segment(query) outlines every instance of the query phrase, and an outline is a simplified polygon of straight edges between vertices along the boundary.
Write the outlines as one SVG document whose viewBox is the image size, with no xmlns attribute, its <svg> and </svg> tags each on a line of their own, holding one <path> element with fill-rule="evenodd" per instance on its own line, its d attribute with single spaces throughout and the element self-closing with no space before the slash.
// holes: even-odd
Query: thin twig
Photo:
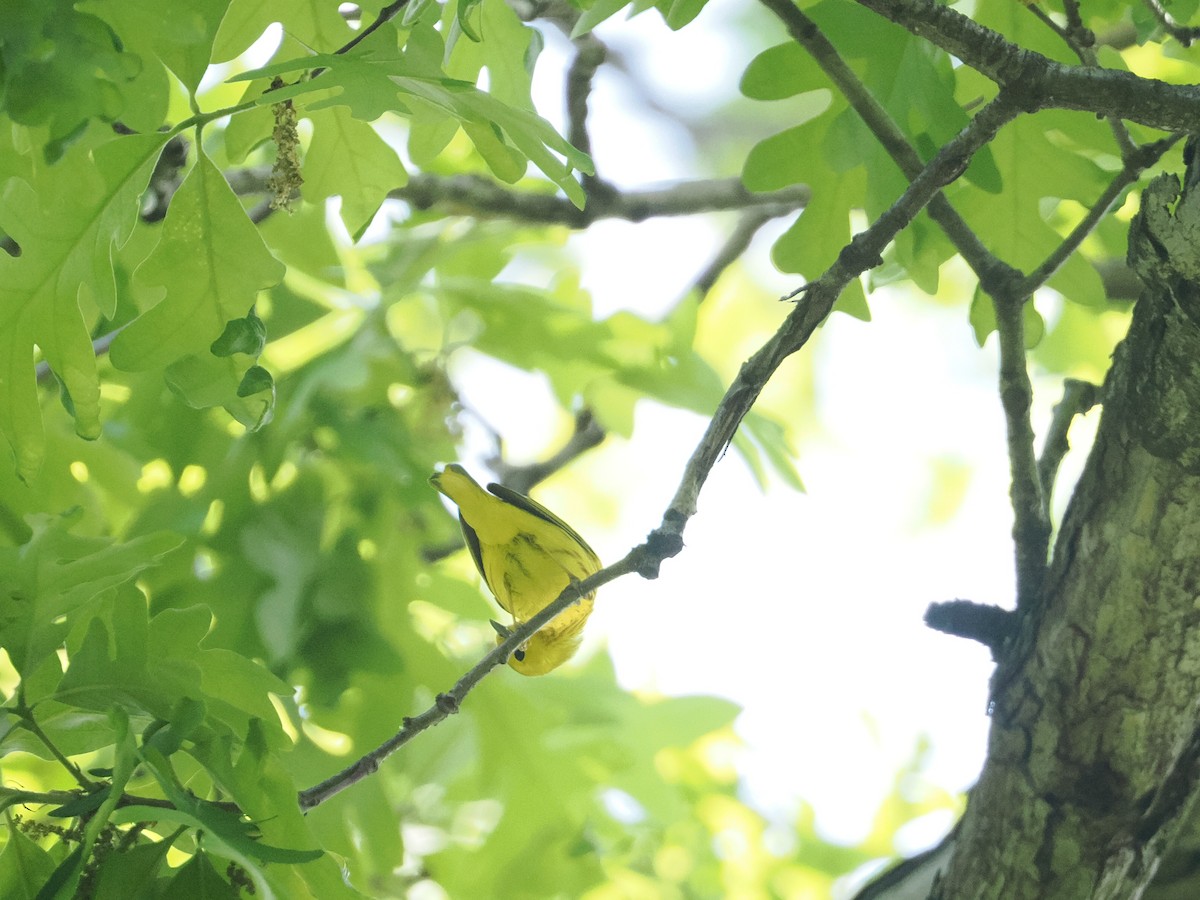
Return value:
<svg viewBox="0 0 1200 900">
<path fill-rule="evenodd" d="M 999 379 L 1001 403 L 1005 413 L 1011 476 L 1010 491 L 1014 515 L 1013 537 L 1019 596 L 1037 596 L 1044 575 L 1048 554 L 1049 526 L 1041 517 L 1040 486 L 1036 471 L 1033 431 L 1030 416 L 1032 390 L 1026 368 L 1022 315 L 1023 303 L 1030 294 L 1014 292 L 1013 287 L 1021 282 L 1021 273 L 994 256 L 941 194 L 931 200 L 928 211 L 978 277 L 996 308 L 997 329 L 1001 352 Z M 881 107 L 816 24 L 788 0 L 761 0 L 783 21 L 792 37 L 809 51 L 908 178 L 912 179 L 922 171 L 919 156 L 889 114 Z"/>
<path fill-rule="evenodd" d="M 1013 533 L 1016 559 L 1017 609 L 1026 609 L 1040 600 L 1048 561 L 1051 529 L 1044 502 L 1034 449 L 1034 434 L 1030 418 L 1032 390 L 1026 358 L 1024 323 L 1025 296 L 1018 294 L 998 294 L 993 296 L 1000 355 L 1000 395 L 1005 414 L 1007 440 L 1011 477 L 1010 496 L 1014 517 Z"/>
<path fill-rule="evenodd" d="M 804 207 L 810 196 L 809 186 L 801 185 L 760 195 L 748 191 L 740 179 L 699 180 L 650 189 L 598 192 L 582 211 L 564 197 L 505 188 L 483 177 L 466 175 L 445 177 L 415 173 L 406 186 L 391 191 L 388 197 L 404 200 L 419 209 L 441 208 L 481 216 L 494 216 L 543 224 L 563 224 L 575 228 L 583 228 L 601 219 L 614 218 L 638 222 L 654 217 L 685 215 L 719 211 L 759 208 L 771 209 L 774 215 L 782 215 Z"/>
<path fill-rule="evenodd" d="M 687 465 L 681 483 L 664 518 L 663 530 L 682 533 L 683 525 L 695 513 L 697 498 L 709 471 L 730 443 L 737 428 L 768 379 L 785 359 L 802 347 L 829 313 L 845 285 L 868 269 L 879 264 L 884 248 L 944 186 L 959 176 L 977 150 L 993 138 L 999 129 L 1020 113 L 1003 90 L 953 139 L 947 143 L 911 183 L 905 193 L 866 230 L 858 234 L 844 247 L 834 264 L 818 279 L 806 285 L 803 298 L 776 333 L 743 365 L 721 402 Z"/>
<path fill-rule="evenodd" d="M 1200 120 L 1200 85 L 1173 85 L 1118 70 L 1061 64 L 1029 49 L 1022 48 L 938 0 L 856 0 L 861 4 L 939 47 L 1011 92 L 1012 100 L 1028 112 L 1052 108 L 1082 110 L 1105 116 L 1113 116 L 1172 132 L 1190 132 Z"/>
<path fill-rule="evenodd" d="M 592 34 L 588 33 L 574 40 L 575 54 L 566 74 L 566 99 L 567 141 L 591 158 L 591 143 L 587 120 L 589 103 L 595 75 L 607 57 L 607 50 L 604 44 Z M 589 175 L 585 173 L 582 177 L 581 183 L 590 200 L 592 194 L 607 189 L 596 174 Z"/>
<path fill-rule="evenodd" d="M 61 806 L 78 801 L 81 797 L 109 785 L 105 783 L 94 783 L 89 787 L 84 785 L 82 790 L 60 790 L 36 791 L 8 788 L 0 788 L 0 794 L 6 800 L 23 804 L 38 805 Z M 132 794 L 123 794 L 117 801 L 117 807 L 142 806 L 166 810 L 173 810 L 177 808 L 174 802 L 166 798 L 141 796 Z M 232 801 L 204 800 L 205 804 L 240 816 L 244 812 L 238 804 Z"/>
<path fill-rule="evenodd" d="M 562 224 L 582 229 L 597 221 L 612 218 L 636 222 L 660 216 L 677 216 L 740 210 L 759 210 L 775 218 L 804 208 L 811 196 L 809 185 L 796 185 L 772 192 L 756 193 L 747 190 L 740 178 L 685 181 L 654 188 L 627 190 L 608 189 L 597 193 L 583 211 L 561 196 L 507 188 L 479 175 L 444 176 L 415 172 L 405 187 L 393 189 L 387 196 L 404 201 L 421 210 L 437 208 L 447 212 L 544 224 Z M 266 192 L 270 167 L 258 166 L 231 171 L 225 175 L 236 195 L 243 196 Z"/>
<path fill-rule="evenodd" d="M 517 627 L 429 708 L 417 716 L 405 719 L 400 730 L 387 741 L 330 778 L 298 794 L 301 807 L 309 810 L 375 772 L 383 760 L 419 733 L 457 711 L 469 692 L 492 670 L 538 630 L 579 599 L 618 577 L 636 572 L 646 578 L 656 578 L 661 563 L 681 551 L 685 526 L 696 510 L 696 503 L 704 482 L 768 380 L 787 357 L 801 348 L 829 313 L 845 285 L 878 262 L 883 249 L 943 187 L 959 175 L 973 154 L 1019 112 L 1002 92 L 955 138 L 946 144 L 898 200 L 871 225 L 844 247 L 837 260 L 820 278 L 810 284 L 805 297 L 768 341 L 746 362 L 724 396 L 697 447 L 686 464 L 681 482 L 658 528 L 622 560 L 565 589 L 558 598 L 531 619 Z"/>
<path fill-rule="evenodd" d="M 1051 422 L 1046 434 L 1042 452 L 1037 465 L 1046 516 L 1049 517 L 1053 489 L 1061 462 L 1070 448 L 1068 434 L 1070 426 L 1076 416 L 1086 414 L 1099 400 L 1099 388 L 1095 384 L 1077 379 L 1065 379 L 1062 399 L 1053 409 Z"/>
<path fill-rule="evenodd" d="M 695 293 L 701 303 L 725 270 L 740 258 L 762 226 L 775 217 L 775 211 L 768 207 L 762 207 L 755 209 L 751 209 L 742 214 L 730 235 L 705 267 L 693 280 L 690 290 Z"/>
<path fill-rule="evenodd" d="M 1116 197 L 1176 139 L 1124 151 L 1129 140 L 1120 122 L 1113 135 L 1123 149 L 1124 167 L 1085 218 L 1030 277 L 995 257 L 941 194 L 930 202 L 928 211 L 975 273 L 995 306 L 1001 355 L 1000 396 L 1006 419 L 1012 478 L 1010 489 L 1014 510 L 1014 535 L 1019 594 L 1029 601 L 1040 592 L 1049 546 L 1049 520 L 1042 512 L 1042 481 L 1038 478 L 1030 412 L 1032 393 L 1025 357 L 1022 305 L 1061 265 L 1095 227 Z M 809 52 L 909 179 L 922 169 L 919 156 L 894 121 L 861 82 L 816 24 L 788 0 L 762 0 L 784 23 L 790 35 Z"/>
<path fill-rule="evenodd" d="M 1158 0 L 1143 0 L 1144 4 L 1151 12 L 1167 32 L 1177 39 L 1186 48 L 1200 36 L 1200 28 L 1181 25 L 1174 18 Z"/>
<path fill-rule="evenodd" d="M 522 466 L 514 466 L 506 462 L 498 451 L 486 461 L 501 483 L 515 491 L 527 494 L 533 487 L 568 465 L 587 451 L 601 444 L 607 436 L 606 431 L 596 420 L 590 410 L 584 409 L 576 414 L 573 434 L 557 452 L 544 461 Z"/>
<path fill-rule="evenodd" d="M 1059 26 L 1050 15 L 1035 3 L 1024 5 L 1028 10 L 1062 39 L 1065 44 L 1073 51 L 1084 66 L 1099 67 L 1099 60 L 1094 48 L 1096 41 L 1095 34 L 1084 24 L 1077 3 L 1067 2 L 1064 6 L 1067 18 L 1067 27 Z M 1126 127 L 1119 117 L 1110 115 L 1105 117 L 1121 152 L 1123 158 L 1127 158 L 1135 151 L 1136 146 Z"/>
<path fill-rule="evenodd" d="M 1087 214 L 1038 267 L 1021 281 L 1016 291 L 1025 295 L 1030 295 L 1047 281 L 1074 252 L 1105 216 L 1122 193 L 1139 178 L 1144 170 L 1155 163 L 1165 152 L 1182 138 L 1183 134 L 1177 134 L 1156 142 L 1138 147 L 1125 156 L 1125 164 L 1090 209 Z"/>
<path fill-rule="evenodd" d="M 926 165 L 891 116 L 869 91 L 814 21 L 789 0 L 761 0 L 784 24 L 790 36 L 808 52 L 847 100 L 871 133 L 880 143 L 910 182 L 918 176 Z M 963 258 L 982 280 L 999 271 L 997 260 L 952 206 L 940 194 L 929 203 L 929 215 L 939 225 Z"/>
<path fill-rule="evenodd" d="M 383 8 L 373 22 L 358 32 L 355 37 L 334 52 L 339 55 L 344 54 L 352 49 L 400 12 L 410 0 L 396 0 Z"/>
<path fill-rule="evenodd" d="M 372 774 L 378 769 L 381 762 L 417 735 L 457 712 L 468 694 L 492 669 L 505 663 L 511 654 L 532 637 L 538 630 L 585 596 L 618 577 L 636 572 L 646 577 L 656 577 L 659 564 L 666 558 L 680 552 L 682 540 L 653 533 L 645 543 L 635 548 L 621 560 L 580 581 L 568 585 L 557 598 L 529 620 L 514 627 L 503 640 L 460 678 L 450 690 L 438 695 L 433 705 L 417 716 L 405 718 L 399 731 L 386 741 L 335 775 L 298 794 L 301 810 L 309 810 Z"/>
<path fill-rule="evenodd" d="M 34 735 L 84 790 L 91 791 L 97 787 L 97 783 L 86 776 L 56 745 L 36 721 L 32 707 L 27 705 L 25 700 L 24 683 L 17 691 L 16 705 L 10 710 L 18 719 L 21 726 Z"/>
</svg>

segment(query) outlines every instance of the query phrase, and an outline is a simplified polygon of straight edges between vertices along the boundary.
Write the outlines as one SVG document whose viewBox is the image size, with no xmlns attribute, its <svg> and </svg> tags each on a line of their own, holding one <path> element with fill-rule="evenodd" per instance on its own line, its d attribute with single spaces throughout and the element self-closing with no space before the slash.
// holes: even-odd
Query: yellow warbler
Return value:
<svg viewBox="0 0 1200 900">
<path fill-rule="evenodd" d="M 464 538 L 479 571 L 501 607 L 511 614 L 516 625 L 528 620 L 556 598 L 572 581 L 581 580 L 601 569 L 601 561 L 583 538 L 561 519 L 530 498 L 498 484 L 489 484 L 487 492 L 460 466 L 452 463 L 430 478 L 432 485 L 457 505 Z M 524 675 L 544 675 L 570 658 L 579 647 L 583 625 L 593 609 L 594 591 L 553 619 L 508 659 L 511 667 Z"/>
</svg>

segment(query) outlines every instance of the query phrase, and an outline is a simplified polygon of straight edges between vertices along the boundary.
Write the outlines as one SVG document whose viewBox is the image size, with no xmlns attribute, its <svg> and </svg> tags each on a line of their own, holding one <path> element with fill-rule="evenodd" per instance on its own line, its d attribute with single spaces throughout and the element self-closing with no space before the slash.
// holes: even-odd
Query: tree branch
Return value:
<svg viewBox="0 0 1200 900">
<path fill-rule="evenodd" d="M 1018 46 L 949 7 L 932 0 L 856 0 L 862 5 L 935 44 L 1011 92 L 1013 100 L 1026 111 L 1053 108 L 1081 110 L 1128 120 L 1172 132 L 1191 132 L 1200 118 L 1200 85 L 1173 85 L 1121 71 L 1081 66 L 1068 66 Z"/>
<path fill-rule="evenodd" d="M 700 301 L 704 299 L 725 270 L 735 262 L 745 251 L 754 237 L 766 222 L 775 217 L 775 211 L 768 207 L 761 207 L 744 212 L 732 232 L 710 261 L 692 283 L 690 290 L 696 292 Z"/>
<path fill-rule="evenodd" d="M 333 53 L 340 55 L 347 53 L 402 10 L 410 0 L 395 0 L 383 8 L 371 24 L 361 29 L 356 36 Z"/>
<path fill-rule="evenodd" d="M 606 59 L 607 51 L 605 45 L 590 32 L 573 41 L 576 52 L 566 74 L 566 97 L 567 141 L 591 158 L 591 141 L 587 126 L 588 104 L 595 74 Z M 603 188 L 598 175 L 583 174 L 581 181 L 590 206 L 593 195 Z"/>
<path fill-rule="evenodd" d="M 1036 4 L 1028 4 L 1024 7 L 1062 39 L 1065 44 L 1072 50 L 1083 65 L 1091 67 L 1099 67 L 1099 60 L 1094 48 L 1096 41 L 1096 36 L 1083 22 L 1077 0 L 1068 0 L 1064 4 L 1067 24 L 1065 28 L 1058 25 L 1051 16 Z M 1107 120 L 1124 159 L 1134 152 L 1135 145 L 1126 127 L 1119 117 L 1107 116 Z"/>
<path fill-rule="evenodd" d="M 1046 435 L 1042 453 L 1037 464 L 1046 516 L 1049 517 L 1053 488 L 1061 462 L 1070 448 L 1068 437 L 1069 428 L 1075 417 L 1086 413 L 1099 402 L 1100 388 L 1089 382 L 1069 378 L 1064 381 L 1062 398 L 1053 410 L 1051 423 Z"/>
<path fill-rule="evenodd" d="M 1167 32 L 1178 40 L 1186 48 L 1200 36 L 1200 28 L 1185 26 L 1178 23 L 1174 18 L 1158 0 L 1143 0 L 1144 4 L 1151 12 Z"/>
<path fill-rule="evenodd" d="M 488 465 L 496 474 L 498 480 L 507 487 L 524 494 L 529 493 L 530 489 L 567 465 L 588 450 L 598 446 L 606 438 L 606 432 L 589 410 L 583 409 L 576 415 L 574 432 L 570 438 L 550 459 L 524 466 L 514 466 L 507 463 L 498 451 L 487 460 Z"/>
<path fill-rule="evenodd" d="M 789 0 L 761 0 L 785 25 L 790 36 L 809 52 L 910 182 L 919 176 L 925 167 L 924 162 L 891 116 L 867 89 L 816 24 Z M 1012 270 L 998 261 L 941 193 L 929 202 L 929 214 L 944 232 L 987 289 L 1001 275 L 1008 275 Z"/>
<path fill-rule="evenodd" d="M 1010 495 L 1014 512 L 1014 535 L 1019 607 L 1031 602 L 1040 594 L 1049 548 L 1050 527 L 1038 474 L 1030 412 L 1033 396 L 1025 359 L 1023 304 L 1066 260 L 1095 227 L 1116 198 L 1175 141 L 1175 137 L 1141 148 L 1132 148 L 1122 124 L 1116 121 L 1112 128 L 1126 164 L 1087 215 L 1036 271 L 1028 277 L 993 255 L 941 194 L 930 200 L 929 213 L 975 273 L 983 290 L 991 297 L 995 309 L 1000 353 L 1000 395 L 1005 414 L 1011 477 Z M 877 102 L 816 24 L 788 0 L 762 0 L 763 4 L 781 19 L 794 39 L 810 53 L 910 181 L 923 170 L 920 157 L 886 110 Z"/>
<path fill-rule="evenodd" d="M 772 218 L 794 212 L 808 204 L 812 190 L 804 184 L 764 193 L 749 192 L 739 178 L 687 181 L 656 188 L 623 191 L 615 190 L 598 191 L 581 211 L 564 197 L 505 187 L 481 175 L 441 176 L 415 172 L 406 186 L 392 190 L 388 196 L 411 204 L 416 210 L 445 209 L 448 213 L 503 218 L 540 224 L 560 224 L 582 229 L 601 219 L 614 218 L 635 222 L 661 216 L 677 216 L 750 209 Z M 226 177 L 234 191 L 241 196 L 268 192 L 269 167 L 260 166 L 231 171 Z"/>
<path fill-rule="evenodd" d="M 24 682 L 22 682 L 17 692 L 16 703 L 10 711 L 17 717 L 21 726 L 35 736 L 38 740 L 67 771 L 78 784 L 86 791 L 94 790 L 98 784 L 85 775 L 54 743 L 37 722 L 32 707 L 26 704 Z"/>
<path fill-rule="evenodd" d="M 482 177 L 469 175 L 445 177 L 415 173 L 405 187 L 391 191 L 389 197 L 406 201 L 418 209 L 445 208 L 449 211 L 485 216 L 496 216 L 543 224 L 562 224 L 581 229 L 601 219 L 616 218 L 637 222 L 659 216 L 672 216 L 741 209 L 770 210 L 772 216 L 783 215 L 807 205 L 810 189 L 803 185 L 763 194 L 754 194 L 747 190 L 739 179 L 683 182 L 662 188 L 624 191 L 600 191 L 590 197 L 586 208 L 580 211 L 564 197 L 512 190 Z"/>
<path fill-rule="evenodd" d="M 662 560 L 679 553 L 683 541 L 677 536 L 653 532 L 644 543 L 631 550 L 624 558 L 581 581 L 568 585 L 557 598 L 529 620 L 512 628 L 507 636 L 460 678 L 450 690 L 438 695 L 433 705 L 417 716 L 405 718 L 399 731 L 386 741 L 332 777 L 299 793 L 299 806 L 306 812 L 377 771 L 381 762 L 417 735 L 457 712 L 466 697 L 492 669 L 505 663 L 511 654 L 541 628 L 583 597 L 619 577 L 636 572 L 647 578 L 655 578 Z"/>
<path fill-rule="evenodd" d="M 1016 634 L 1017 622 L 1014 612 L 997 606 L 961 599 L 930 604 L 923 621 L 931 628 L 944 633 L 977 641 L 988 647 L 994 660 L 1000 659 L 1004 645 Z"/>
<path fill-rule="evenodd" d="M 769 378 L 788 356 L 800 349 L 831 310 L 845 284 L 879 262 L 882 250 L 944 186 L 960 175 L 974 153 L 1019 111 L 1001 93 L 955 138 L 946 144 L 909 188 L 879 219 L 845 246 L 830 269 L 804 289 L 805 296 L 771 338 L 744 365 L 720 403 L 701 440 L 686 465 L 682 480 L 659 528 L 621 560 L 564 589 L 560 596 L 528 621 L 512 629 L 511 633 L 419 716 L 406 718 L 397 734 L 332 777 L 298 794 L 301 809 L 309 810 L 375 772 L 382 761 L 421 732 L 456 712 L 469 692 L 494 668 L 543 626 L 581 598 L 618 577 L 636 572 L 646 578 L 656 578 L 662 561 L 676 555 L 683 547 L 682 534 L 689 518 L 695 514 L 697 498 L 708 475 Z"/>
<path fill-rule="evenodd" d="M 1001 360 L 999 376 L 1001 402 L 1005 413 L 1011 476 L 1010 494 L 1014 516 L 1013 534 L 1018 586 L 1018 606 L 1039 594 L 1048 555 L 1050 526 L 1043 516 L 1030 416 L 1032 389 L 1026 368 L 1022 314 L 1024 303 L 1031 293 L 1019 290 L 1021 273 L 992 255 L 948 201 L 939 193 L 929 203 L 929 212 L 979 278 L 981 287 L 991 297 L 995 309 Z M 911 182 L 919 177 L 924 168 L 918 155 L 896 123 L 869 92 L 818 27 L 789 0 L 762 0 L 785 24 L 793 38 L 809 51 Z"/>
<path fill-rule="evenodd" d="M 1044 284 L 1075 251 L 1106 215 L 1113 204 L 1130 185 L 1137 181 L 1143 171 L 1158 160 L 1165 152 L 1182 138 L 1183 134 L 1178 134 L 1134 149 L 1125 158 L 1123 168 L 1113 179 L 1085 216 L 1045 260 L 1016 287 L 1017 292 L 1028 296 Z"/>
<path fill-rule="evenodd" d="M 866 230 L 856 235 L 843 249 L 835 262 L 821 277 L 801 288 L 803 298 L 777 332 L 744 364 L 719 405 L 685 471 L 684 476 L 663 521 L 663 531 L 681 534 L 687 520 L 695 513 L 697 497 L 710 469 L 731 441 L 742 418 L 751 407 L 765 383 L 784 360 L 805 344 L 818 325 L 827 317 L 837 299 L 849 281 L 880 262 L 884 248 L 942 188 L 960 175 L 975 152 L 992 138 L 1000 128 L 1020 112 L 1003 93 L 982 109 L 961 133 L 947 143 L 915 179 L 901 197 Z"/>
<path fill-rule="evenodd" d="M 1024 312 L 1027 295 L 999 291 L 993 297 L 1000 358 L 1000 397 L 1005 412 L 1007 444 L 1011 475 L 1010 497 L 1014 515 L 1013 533 L 1016 561 L 1017 607 L 1023 610 L 1040 599 L 1048 561 L 1051 529 L 1045 510 L 1034 448 L 1035 438 L 1030 417 L 1032 402 L 1032 386 L 1028 372 L 1025 347 Z"/>
</svg>

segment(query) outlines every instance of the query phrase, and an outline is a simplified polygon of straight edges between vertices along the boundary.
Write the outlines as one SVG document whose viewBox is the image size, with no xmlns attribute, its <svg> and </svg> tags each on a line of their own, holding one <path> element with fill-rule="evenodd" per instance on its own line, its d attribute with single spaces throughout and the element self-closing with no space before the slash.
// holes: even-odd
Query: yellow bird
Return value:
<svg viewBox="0 0 1200 900">
<path fill-rule="evenodd" d="M 511 614 L 515 625 L 523 623 L 547 606 L 573 581 L 582 580 L 602 568 L 601 561 L 584 539 L 561 519 L 530 498 L 498 484 L 489 484 L 486 492 L 461 466 L 452 463 L 429 479 L 433 486 L 457 505 L 464 538 L 479 571 L 501 607 Z M 582 640 L 582 629 L 594 606 L 594 591 L 550 621 L 508 659 L 510 667 L 525 675 L 542 675 L 556 668 L 573 655 Z"/>
</svg>

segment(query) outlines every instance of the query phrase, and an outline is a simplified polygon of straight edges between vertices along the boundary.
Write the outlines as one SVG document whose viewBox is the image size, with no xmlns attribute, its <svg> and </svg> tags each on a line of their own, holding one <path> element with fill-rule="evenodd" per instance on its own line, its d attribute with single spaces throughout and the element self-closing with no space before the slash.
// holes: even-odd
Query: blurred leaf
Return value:
<svg viewBox="0 0 1200 900">
<path fill-rule="evenodd" d="M 219 875 L 207 853 L 195 853 L 189 861 L 179 868 L 167 883 L 164 890 L 166 896 L 198 898 L 205 900 L 238 900 L 240 893 Z"/>
<path fill-rule="evenodd" d="M 829 81 L 811 54 L 793 40 L 764 50 L 750 62 L 742 76 L 740 88 L 745 96 L 758 100 L 778 100 L 808 91 L 828 88 Z"/>
<path fill-rule="evenodd" d="M 18 828 L 9 828 L 7 840 L 0 854 L 0 896 L 14 900 L 33 900 L 48 881 L 56 867 L 54 859 Z"/>
<path fill-rule="evenodd" d="M 48 127 L 48 137 L 43 150 L 47 162 L 58 162 L 68 145 L 81 134 L 93 117 L 109 123 L 117 119 L 125 109 L 124 88 L 143 66 L 138 57 L 123 52 L 121 39 L 101 18 L 75 9 L 68 0 L 49 0 L 35 5 L 14 0 L 0 0 L 0 20 L 6 25 L 0 44 L 4 64 L 0 71 L 0 112 L 21 125 Z"/>
<path fill-rule="evenodd" d="M 107 856 L 99 868 L 94 895 L 95 900 L 129 900 L 133 898 L 152 898 L 157 895 L 159 873 L 163 870 L 167 854 L 174 841 L 167 839 L 136 846 Z"/>
<path fill-rule="evenodd" d="M 679 30 L 693 21 L 703 9 L 708 0 L 659 0 L 658 6 L 668 26 L 673 30 Z"/>
</svg>

